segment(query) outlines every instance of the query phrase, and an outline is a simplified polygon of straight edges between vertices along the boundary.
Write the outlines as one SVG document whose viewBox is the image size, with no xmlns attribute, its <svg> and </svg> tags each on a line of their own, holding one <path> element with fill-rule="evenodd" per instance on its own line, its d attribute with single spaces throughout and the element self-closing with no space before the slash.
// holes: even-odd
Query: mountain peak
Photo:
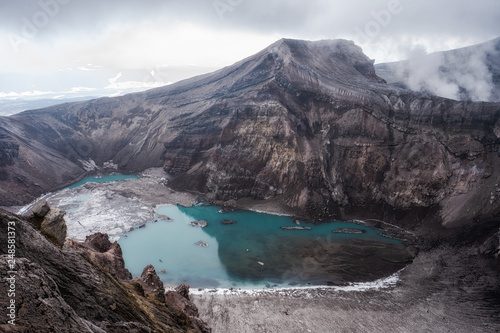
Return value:
<svg viewBox="0 0 500 333">
<path fill-rule="evenodd" d="M 189 90 L 197 92 L 198 96 L 190 96 L 196 100 L 206 100 L 217 96 L 221 97 L 244 93 L 245 94 L 258 93 L 273 83 L 283 87 L 293 87 L 298 91 L 315 91 L 321 94 L 332 95 L 339 98 L 356 99 L 379 99 L 371 93 L 375 89 L 390 89 L 382 78 L 376 75 L 374 65 L 374 60 L 369 59 L 354 42 L 340 39 L 331 40 L 308 41 L 282 38 L 261 51 L 238 62 L 212 73 L 193 78 L 164 87 L 151 90 L 147 92 L 148 98 L 156 98 L 161 99 L 184 93 Z"/>
<path fill-rule="evenodd" d="M 344 65 L 353 68 L 371 82 L 382 83 L 386 81 L 376 75 L 374 65 L 374 60 L 369 59 L 363 52 L 361 48 L 352 41 L 342 39 L 310 41 L 283 38 L 274 43 L 264 50 L 263 52 L 276 54 L 282 57 L 286 61 L 294 58 L 296 62 L 313 64 L 318 69 L 322 68 L 325 64 L 336 65 Z M 332 63 L 332 58 L 337 60 L 335 64 Z"/>
</svg>

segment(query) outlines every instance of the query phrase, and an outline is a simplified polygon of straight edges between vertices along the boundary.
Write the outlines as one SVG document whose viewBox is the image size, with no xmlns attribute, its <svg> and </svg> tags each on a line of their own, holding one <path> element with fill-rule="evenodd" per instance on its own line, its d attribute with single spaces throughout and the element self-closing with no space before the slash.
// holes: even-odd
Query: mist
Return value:
<svg viewBox="0 0 500 333">
<path fill-rule="evenodd" d="M 489 42 L 473 46 L 450 51 L 427 54 L 424 48 L 418 47 L 411 49 L 408 60 L 396 63 L 380 64 L 377 69 L 381 75 L 390 83 L 397 84 L 415 91 L 425 92 L 435 95 L 456 100 L 493 102 L 500 101 L 500 37 Z"/>
</svg>

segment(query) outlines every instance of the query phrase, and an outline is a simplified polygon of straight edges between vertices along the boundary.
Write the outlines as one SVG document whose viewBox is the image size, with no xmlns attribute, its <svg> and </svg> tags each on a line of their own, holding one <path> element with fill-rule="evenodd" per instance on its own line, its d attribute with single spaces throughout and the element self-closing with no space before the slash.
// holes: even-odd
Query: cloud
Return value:
<svg viewBox="0 0 500 333">
<path fill-rule="evenodd" d="M 55 94 L 54 92 L 50 91 L 40 91 L 37 90 L 33 91 L 25 91 L 20 93 L 14 92 L 0 92 L 0 98 L 3 99 L 13 99 L 13 100 L 21 98 L 29 98 L 45 96 Z"/>
<path fill-rule="evenodd" d="M 486 43 L 450 51 L 428 54 L 426 48 L 422 45 L 418 45 L 408 52 L 408 60 L 400 62 L 378 65 L 379 73 L 391 83 L 401 84 L 413 90 L 426 92 L 436 95 L 457 100 L 488 101 L 500 101 L 499 88 L 498 82 L 494 79 L 500 72 L 500 37 Z"/>
<path fill-rule="evenodd" d="M 481 42 L 495 37 L 500 31 L 500 0 L 483 0 L 479 3 L 466 0 L 360 0 L 353 2 L 334 0 L 197 0 L 105 0 L 0 0 L 0 73 L 13 72 L 34 75 L 50 73 L 63 68 L 70 68 L 96 75 L 103 72 L 112 73 L 134 69 L 141 70 L 169 66 L 193 66 L 218 68 L 229 65 L 262 49 L 281 37 L 315 40 L 340 38 L 353 39 L 360 44 L 367 55 L 378 62 L 403 59 L 416 45 L 422 45 L 429 52 L 455 48 Z M 70 87 L 82 84 L 72 81 Z M 38 90 L 55 90 L 51 88 L 38 88 Z M 21 87 L 20 92 L 31 88 Z M 468 76 L 470 83 L 476 82 Z"/>
<path fill-rule="evenodd" d="M 426 55 L 420 52 L 409 59 L 408 66 L 409 76 L 408 85 L 410 89 L 420 91 L 428 91 L 440 96 L 458 100 L 487 101 L 491 100 L 494 87 L 492 73 L 488 67 L 487 55 L 494 52 L 494 43 L 489 43 L 479 47 L 473 47 L 451 52 L 441 53 Z"/>
<path fill-rule="evenodd" d="M 78 1 L 72 0 L 18 0 L 4 1 L 0 13 L 0 29 L 23 37 L 23 29 L 28 21 L 35 25 L 36 34 L 29 41 L 43 44 L 64 39 L 68 35 L 79 41 L 95 40 L 94 46 L 102 46 L 102 36 L 114 31 L 134 32 L 131 36 L 140 35 L 147 39 L 154 37 L 158 43 L 169 43 L 170 35 L 166 35 L 163 39 L 157 34 L 151 33 L 152 27 L 160 32 L 177 30 L 185 24 L 189 24 L 193 27 L 182 36 L 194 36 L 201 31 L 209 31 L 215 40 L 229 32 L 248 34 L 310 39 L 331 38 L 359 38 L 358 30 L 364 31 L 375 23 L 383 22 L 383 12 L 396 3 L 400 11 L 381 24 L 379 33 L 368 41 L 357 41 L 369 49 L 381 42 L 395 40 L 404 41 L 410 36 L 441 41 L 459 37 L 463 43 L 478 42 L 493 38 L 500 30 L 500 2 L 496 0 L 482 0 L 480 4 L 466 0 L 361 0 L 354 2 L 335 0 L 251 0 L 215 0 L 168 1 L 164 0 L 109 0 L 105 1 L 97 0 Z M 136 40 L 119 40 L 109 46 L 123 45 L 125 49 Z M 46 23 L 42 19 L 44 12 L 48 19 Z M 217 3 L 225 5 L 218 8 Z"/>
</svg>

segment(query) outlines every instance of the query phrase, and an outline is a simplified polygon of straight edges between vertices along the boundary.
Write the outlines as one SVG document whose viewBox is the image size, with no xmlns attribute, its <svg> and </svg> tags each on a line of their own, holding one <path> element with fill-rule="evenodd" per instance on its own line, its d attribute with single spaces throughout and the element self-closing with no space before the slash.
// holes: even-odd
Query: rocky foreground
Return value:
<svg viewBox="0 0 500 333">
<path fill-rule="evenodd" d="M 95 234 L 82 243 L 67 240 L 62 247 L 60 240 L 65 238 L 64 221 L 59 213 L 57 218 L 51 218 L 51 209 L 42 204 L 35 209 L 35 213 L 28 219 L 0 210 L 0 281 L 1 287 L 0 302 L 2 318 L 0 322 L 0 331 L 5 332 L 168 332 L 210 332 L 209 328 L 197 316 L 197 309 L 189 300 L 189 287 L 181 286 L 176 290 L 166 293 L 163 285 L 152 266 L 146 267 L 141 277 L 134 279 L 124 266 L 121 250 L 117 243 L 111 243 L 105 234 Z M 8 240 L 9 235 L 15 235 L 15 242 Z M 51 228 L 44 227 L 49 217 Z M 7 244 L 16 246 L 7 248 Z"/>
</svg>

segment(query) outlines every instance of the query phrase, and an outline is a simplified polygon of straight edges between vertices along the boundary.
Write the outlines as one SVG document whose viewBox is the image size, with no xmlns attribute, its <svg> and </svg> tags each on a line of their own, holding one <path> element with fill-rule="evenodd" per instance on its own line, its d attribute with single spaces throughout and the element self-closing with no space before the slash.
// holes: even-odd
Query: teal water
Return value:
<svg viewBox="0 0 500 333">
<path fill-rule="evenodd" d="M 120 181 L 128 179 L 138 179 L 140 178 L 136 175 L 129 175 L 115 174 L 111 174 L 113 175 L 109 175 L 97 176 L 87 177 L 67 187 L 67 188 L 72 189 L 80 186 L 90 182 L 97 182 L 95 183 L 107 182 Z"/>
<path fill-rule="evenodd" d="M 350 276 L 364 276 L 368 279 L 376 278 L 369 269 L 367 273 L 358 270 L 373 267 L 375 259 L 392 260 L 394 249 L 400 250 L 404 248 L 399 241 L 381 236 L 382 231 L 357 224 L 344 222 L 316 224 L 301 222 L 301 226 L 311 227 L 311 230 L 282 230 L 281 227 L 296 225 L 289 217 L 246 211 L 220 212 L 220 207 L 210 206 L 182 207 L 178 206 L 162 206 L 157 209 L 155 222 L 149 223 L 143 228 L 132 231 L 119 239 L 126 266 L 134 276 L 140 276 L 144 267 L 149 264 L 153 265 L 163 282 L 169 285 L 188 284 L 192 287 L 209 288 L 242 288 L 283 287 L 291 285 L 318 285 L 343 283 L 353 280 Z M 367 231 L 362 234 L 335 234 L 331 231 L 339 228 L 361 229 Z M 205 220 L 209 223 L 206 228 L 193 227 L 188 223 L 198 220 Z M 238 221 L 234 224 L 225 225 L 220 222 L 225 219 Z M 206 248 L 194 244 L 199 240 L 208 243 Z M 167 222 L 165 215 L 172 219 Z"/>
</svg>

